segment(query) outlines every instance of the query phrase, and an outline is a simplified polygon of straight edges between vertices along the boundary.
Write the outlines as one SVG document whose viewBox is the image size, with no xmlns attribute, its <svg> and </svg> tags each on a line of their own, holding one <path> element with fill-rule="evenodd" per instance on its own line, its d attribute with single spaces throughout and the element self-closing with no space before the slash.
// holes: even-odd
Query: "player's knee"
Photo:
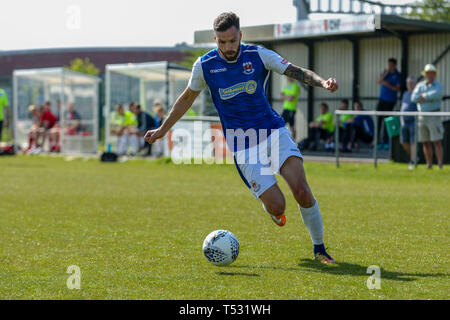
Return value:
<svg viewBox="0 0 450 320">
<path fill-rule="evenodd" d="M 302 185 L 297 186 L 293 191 L 295 199 L 300 203 L 298 204 L 305 205 L 310 204 L 311 201 L 313 201 L 313 197 L 310 188 L 306 185 L 302 184 Z"/>
</svg>

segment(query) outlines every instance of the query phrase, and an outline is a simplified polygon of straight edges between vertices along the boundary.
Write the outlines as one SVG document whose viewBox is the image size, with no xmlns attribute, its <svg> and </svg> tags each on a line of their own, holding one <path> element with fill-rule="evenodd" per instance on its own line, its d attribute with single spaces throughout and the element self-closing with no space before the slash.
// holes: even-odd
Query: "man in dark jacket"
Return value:
<svg viewBox="0 0 450 320">
<path fill-rule="evenodd" d="M 142 111 L 141 106 L 138 104 L 133 106 L 133 111 L 137 117 L 138 125 L 137 127 L 139 139 L 140 149 L 146 149 L 145 155 L 147 156 L 151 155 L 151 145 L 147 143 L 144 139 L 145 134 L 148 130 L 152 130 L 156 127 L 154 118 L 151 115 L 144 111 Z"/>
</svg>

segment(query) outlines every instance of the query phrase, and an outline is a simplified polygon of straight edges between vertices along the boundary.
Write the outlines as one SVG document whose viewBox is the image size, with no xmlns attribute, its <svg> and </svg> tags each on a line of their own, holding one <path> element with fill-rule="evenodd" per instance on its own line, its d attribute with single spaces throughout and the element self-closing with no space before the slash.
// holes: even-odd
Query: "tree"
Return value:
<svg viewBox="0 0 450 320">
<path fill-rule="evenodd" d="M 210 51 L 210 49 L 202 48 L 190 48 L 182 51 L 187 55 L 180 61 L 178 61 L 178 64 L 188 68 L 192 68 L 193 65 L 197 58 L 203 55 L 209 51 Z"/>
<path fill-rule="evenodd" d="M 450 23 L 450 2 L 447 0 L 424 0 L 421 2 L 416 2 L 414 8 L 411 13 L 405 15 L 406 17 L 432 21 L 439 22 L 443 22 Z"/>
<path fill-rule="evenodd" d="M 74 71 L 83 73 L 96 76 L 100 73 L 100 70 L 91 62 L 89 58 L 83 58 L 85 59 L 80 58 L 76 58 L 72 60 L 71 60 L 69 66 L 66 66 L 66 68 L 71 70 Z"/>
</svg>

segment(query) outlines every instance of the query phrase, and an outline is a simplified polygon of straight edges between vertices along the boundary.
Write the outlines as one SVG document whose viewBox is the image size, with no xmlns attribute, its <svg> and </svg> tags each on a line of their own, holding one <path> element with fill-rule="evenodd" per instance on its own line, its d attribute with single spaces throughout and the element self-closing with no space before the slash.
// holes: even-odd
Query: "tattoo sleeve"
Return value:
<svg viewBox="0 0 450 320">
<path fill-rule="evenodd" d="M 286 69 L 284 73 L 284 75 L 288 76 L 308 85 L 322 87 L 322 82 L 325 80 L 315 73 L 313 71 L 290 64 Z"/>
</svg>

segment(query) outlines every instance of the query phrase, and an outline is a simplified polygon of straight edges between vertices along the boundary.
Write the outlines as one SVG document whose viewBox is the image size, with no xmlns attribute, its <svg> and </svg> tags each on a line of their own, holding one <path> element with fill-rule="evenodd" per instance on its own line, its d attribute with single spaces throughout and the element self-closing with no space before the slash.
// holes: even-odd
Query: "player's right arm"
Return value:
<svg viewBox="0 0 450 320">
<path fill-rule="evenodd" d="M 197 97 L 201 91 L 195 91 L 188 87 L 184 91 L 178 98 L 174 104 L 170 112 L 160 127 L 156 129 L 147 131 L 144 138 L 150 144 L 163 137 L 167 134 L 167 133 L 173 126 L 187 111 L 190 108 Z"/>
<path fill-rule="evenodd" d="M 193 66 L 191 77 L 189 83 L 187 87 L 184 91 L 178 98 L 169 114 L 160 127 L 154 130 L 150 130 L 145 134 L 144 139 L 150 144 L 163 137 L 172 127 L 187 111 L 192 105 L 195 100 L 202 90 L 206 87 L 206 83 L 203 76 L 203 72 L 201 64 L 201 58 L 198 58 Z"/>
<path fill-rule="evenodd" d="M 145 135 L 144 139 L 150 144 L 163 137 L 172 127 L 187 111 L 192 105 L 195 100 L 202 90 L 206 87 L 206 83 L 204 79 L 203 74 L 201 58 L 198 58 L 193 66 L 191 77 L 189 83 L 187 87 L 184 91 L 178 98 L 175 103 L 172 109 L 167 117 L 159 128 L 153 130 L 149 130 Z"/>
</svg>

